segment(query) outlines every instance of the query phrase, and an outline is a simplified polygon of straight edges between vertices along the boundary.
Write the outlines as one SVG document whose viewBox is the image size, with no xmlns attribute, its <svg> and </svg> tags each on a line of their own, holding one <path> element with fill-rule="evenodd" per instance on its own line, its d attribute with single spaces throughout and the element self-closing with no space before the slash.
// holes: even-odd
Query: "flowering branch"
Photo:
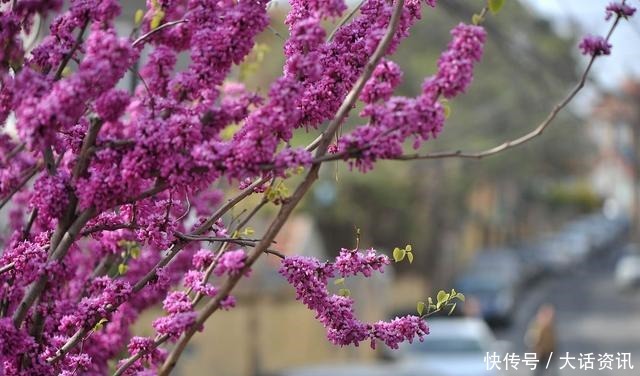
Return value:
<svg viewBox="0 0 640 376">
<path fill-rule="evenodd" d="M 364 69 L 362 74 L 343 102 L 324 134 L 318 146 L 316 157 L 320 157 L 325 154 L 334 134 L 352 108 L 374 70 L 386 52 L 397 28 L 405 0 L 398 0 L 395 4 L 393 13 L 386 32 Z M 315 163 L 311 167 L 304 180 L 298 187 L 289 200 L 284 204 L 262 239 L 253 250 L 249 256 L 246 263 L 248 268 L 257 260 L 264 251 L 268 249 L 268 245 L 273 241 L 295 207 L 317 179 L 321 164 Z M 159 371 L 159 376 L 166 376 L 172 371 L 186 346 L 195 333 L 213 313 L 217 311 L 223 299 L 227 297 L 241 278 L 242 273 L 234 276 L 230 276 L 217 295 L 201 310 L 192 326 L 185 332 L 169 355 Z"/>
<path fill-rule="evenodd" d="M 179 2 L 151 1 L 135 15 L 135 28 L 128 38 L 119 37 L 115 27 L 123 2 L 116 0 L 89 0 L 73 2 L 62 10 L 62 1 L 12 2 L 11 10 L 0 14 L 4 44 L 0 56 L 0 124 L 14 113 L 16 135 L 0 134 L 0 210 L 12 200 L 9 229 L 0 239 L 5 248 L 0 254 L 0 374 L 15 371 L 37 375 L 90 373 L 106 374 L 128 340 L 128 356 L 117 364 L 116 375 L 150 372 L 165 375 L 171 372 L 188 342 L 214 312 L 236 306 L 232 290 L 264 253 L 282 259 L 281 274 L 292 284 L 303 303 L 316 312 L 334 345 L 351 345 L 369 339 L 391 347 L 426 335 L 428 330 L 420 316 L 410 316 L 389 322 L 365 323 L 356 319 L 349 296 L 330 294 L 324 277 L 299 278 L 310 270 L 342 277 L 381 270 L 387 259 L 373 251 L 343 250 L 333 263 L 298 257 L 288 257 L 270 248 L 282 227 L 318 178 L 323 162 L 342 158 L 366 173 L 378 159 L 425 159 L 450 156 L 480 158 L 512 148 L 538 136 L 582 87 L 597 55 L 610 53 L 609 37 L 621 17 L 630 17 L 636 10 L 622 3 L 607 6 L 607 17 L 618 16 L 607 38 L 589 37 L 579 47 L 593 56 L 576 89 L 558 105 L 538 128 L 520 138 L 480 153 L 404 154 L 403 144 L 413 137 L 415 149 L 442 131 L 446 110 L 440 101 L 463 94 L 472 81 L 474 68 L 482 57 L 487 32 L 479 24 L 487 13 L 487 7 L 468 24 L 461 23 L 451 30 L 452 40 L 440 56 L 436 73 L 427 79 L 417 97 L 393 96 L 403 76 L 399 65 L 388 59 L 421 16 L 423 1 L 365 0 L 349 10 L 345 1 L 293 1 L 285 22 L 289 32 L 284 44 L 284 70 L 263 96 L 227 79 L 255 48 L 258 35 L 269 28 L 268 0 Z M 43 16 L 58 11 L 47 36 L 28 52 L 20 36 L 37 12 Z M 153 321 L 156 336 L 130 338 L 129 327 L 145 309 L 162 301 L 166 314 Z M 248 224 L 269 203 L 280 207 L 264 233 L 252 238 Z M 363 103 L 361 117 L 367 122 L 344 135 L 341 128 L 358 100 Z M 321 129 L 317 138 L 307 145 L 292 145 L 300 129 Z M 224 202 L 218 183 L 240 184 L 240 191 Z M 259 202 L 235 215 L 228 215 L 239 204 L 257 193 Z M 118 84 L 130 70 L 139 78 L 125 91 Z M 302 175 L 291 196 L 284 183 L 294 175 Z M 158 347 L 169 341 L 177 343 L 166 359 Z M 189 58 L 187 67 L 176 67 L 184 55 Z M 339 19 L 330 34 L 324 25 Z M 489 2 L 493 14 L 503 2 Z M 143 65 L 139 57 L 143 50 L 149 54 Z M 65 69 L 73 59 L 78 69 Z M 433 8 L 436 0 L 425 0 Z"/>
<path fill-rule="evenodd" d="M 558 103 L 554 106 L 543 122 L 538 125 L 535 129 L 516 139 L 505 142 L 489 149 L 478 152 L 465 152 L 461 150 L 437 152 L 422 154 L 418 153 L 412 154 L 406 154 L 390 158 L 390 159 L 403 161 L 412 160 L 442 159 L 449 158 L 482 159 L 522 145 L 542 135 L 543 133 L 554 120 L 557 116 L 574 98 L 583 88 L 595 61 L 599 55 L 591 55 L 591 57 L 578 82 L 570 92 Z M 314 158 L 314 162 L 319 163 L 352 158 L 357 156 L 370 147 L 369 145 L 364 147 L 356 149 L 343 151 L 333 154 Z M 620 20 L 623 16 L 617 15 L 605 39 L 607 43 L 618 25 Z"/>
</svg>

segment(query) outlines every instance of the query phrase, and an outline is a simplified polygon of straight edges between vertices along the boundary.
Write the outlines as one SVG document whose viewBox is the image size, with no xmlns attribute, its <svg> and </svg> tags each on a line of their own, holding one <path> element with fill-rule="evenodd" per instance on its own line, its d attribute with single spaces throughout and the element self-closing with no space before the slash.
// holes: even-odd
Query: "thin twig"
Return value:
<svg viewBox="0 0 640 376">
<path fill-rule="evenodd" d="M 135 40 L 132 44 L 133 47 L 135 47 L 139 44 L 143 42 L 148 38 L 155 34 L 156 33 L 165 29 L 166 28 L 179 24 L 184 23 L 189 21 L 186 19 L 182 19 L 180 20 L 172 21 L 165 23 L 150 31 L 144 34 Z"/>
<path fill-rule="evenodd" d="M 0 274 L 2 274 L 13 269 L 15 266 L 15 262 L 12 262 L 8 264 L 1 267 L 0 268 Z"/>
<path fill-rule="evenodd" d="M 338 30 L 348 22 L 361 8 L 365 2 L 367 0 L 361 0 L 346 16 L 342 18 L 342 19 L 337 26 L 333 29 L 331 33 L 327 39 L 328 42 L 331 42 L 335 36 Z"/>
<path fill-rule="evenodd" d="M 99 232 L 108 231 L 116 231 L 122 229 L 128 229 L 133 230 L 139 227 L 136 223 L 125 223 L 121 224 L 111 224 L 97 225 L 81 232 L 80 236 L 83 237 Z"/>
<path fill-rule="evenodd" d="M 54 82 L 60 79 L 67 65 L 83 41 L 84 34 L 90 22 L 88 16 L 82 26 L 78 34 L 75 42 L 70 51 L 66 54 L 64 56 L 54 76 Z"/>
<path fill-rule="evenodd" d="M 42 163 L 38 163 L 29 170 L 21 182 L 17 184 L 7 196 L 0 201 L 0 209 L 2 209 L 11 199 L 14 195 L 18 192 L 39 172 L 42 167 Z"/>
<path fill-rule="evenodd" d="M 12 149 L 7 155 L 3 157 L 4 159 L 4 163 L 6 163 L 19 153 L 25 149 L 26 145 L 27 144 L 23 142 Z"/>
</svg>

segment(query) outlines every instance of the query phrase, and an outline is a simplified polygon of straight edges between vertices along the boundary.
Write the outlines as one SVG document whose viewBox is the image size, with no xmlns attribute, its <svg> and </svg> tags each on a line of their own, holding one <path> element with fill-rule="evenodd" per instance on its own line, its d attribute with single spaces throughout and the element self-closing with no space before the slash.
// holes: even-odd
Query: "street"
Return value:
<svg viewBox="0 0 640 376">
<path fill-rule="evenodd" d="M 498 338 L 510 343 L 509 353 L 517 354 L 521 358 L 531 350 L 526 349 L 523 338 L 528 324 L 542 303 L 551 303 L 556 309 L 556 323 L 558 347 L 554 359 L 549 366 L 548 375 L 610 375 L 623 376 L 640 374 L 640 295 L 639 291 L 629 292 L 622 292 L 615 286 L 613 274 L 619 251 L 617 247 L 595 256 L 585 264 L 575 268 L 564 275 L 545 278 L 521 294 L 513 324 L 509 328 L 497 331 Z M 516 370 L 507 370 L 507 375 L 528 375 L 534 373 L 521 362 Z M 626 371 L 617 361 L 618 353 L 630 353 L 630 365 L 626 366 Z M 580 357 L 585 361 L 587 353 L 592 353 L 593 369 L 580 369 Z M 611 369 L 607 369 L 599 360 L 606 354 L 612 354 Z M 567 351 L 571 365 L 576 369 L 566 364 Z"/>
</svg>

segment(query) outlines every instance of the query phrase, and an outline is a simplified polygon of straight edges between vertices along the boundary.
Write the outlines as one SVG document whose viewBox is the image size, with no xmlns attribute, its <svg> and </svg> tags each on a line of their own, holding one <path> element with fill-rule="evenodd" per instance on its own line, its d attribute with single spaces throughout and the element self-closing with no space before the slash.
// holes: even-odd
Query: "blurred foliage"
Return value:
<svg viewBox="0 0 640 376">
<path fill-rule="evenodd" d="M 550 207 L 560 210 L 566 208 L 574 209 L 580 212 L 585 213 L 591 212 L 602 206 L 602 199 L 593 191 L 589 185 L 582 183 L 577 184 L 558 184 L 551 187 L 546 191 L 543 199 L 546 199 Z"/>
<path fill-rule="evenodd" d="M 436 271 L 443 249 L 452 247 L 443 243 L 449 238 L 458 239 L 466 223 L 484 218 L 494 218 L 497 211 L 501 220 L 486 224 L 504 230 L 504 224 L 518 222 L 530 208 L 558 204 L 536 194 L 538 185 L 583 173 L 587 165 L 589 145 L 582 131 L 582 119 L 567 112 L 561 114 L 543 136 L 521 147 L 481 161 L 456 159 L 408 162 L 379 162 L 374 171 L 365 175 L 352 171 L 343 163 L 328 163 L 305 207 L 317 220 L 329 252 L 353 245 L 355 227 L 362 228 L 362 246 L 373 245 L 390 253 L 395 245 L 411 243 L 417 256 L 412 271 Z M 456 150 L 478 151 L 520 136 L 531 130 L 546 117 L 552 106 L 562 98 L 576 82 L 580 65 L 576 52 L 576 40 L 558 37 L 549 24 L 515 1 L 507 1 L 497 17 L 489 14 L 484 24 L 488 32 L 488 42 L 484 59 L 477 69 L 474 83 L 467 94 L 449 103 L 452 111 L 442 136 L 423 145 L 422 151 Z M 400 64 L 405 73 L 399 95 L 417 95 L 425 78 L 434 73 L 438 56 L 450 40 L 449 30 L 459 22 L 470 22 L 472 15 L 479 10 L 478 2 L 448 0 L 440 2 L 435 10 L 425 7 L 423 20 L 414 28 L 411 37 L 405 41 L 393 59 Z M 283 35 L 287 35 L 283 20 L 286 10 L 280 5 L 272 10 L 272 28 L 260 37 L 261 54 L 259 74 L 252 75 L 248 85 L 265 93 L 270 82 L 281 74 Z M 486 204 L 492 215 L 479 215 L 470 209 L 470 196 L 478 186 L 490 186 L 498 200 Z M 367 120 L 358 118 L 356 108 L 342 133 Z M 316 137 L 317 131 L 293 140 L 292 144 L 301 145 Z M 252 71 L 257 70 L 255 61 L 249 61 Z M 403 263 L 398 269 L 408 268 L 410 263 Z"/>
</svg>

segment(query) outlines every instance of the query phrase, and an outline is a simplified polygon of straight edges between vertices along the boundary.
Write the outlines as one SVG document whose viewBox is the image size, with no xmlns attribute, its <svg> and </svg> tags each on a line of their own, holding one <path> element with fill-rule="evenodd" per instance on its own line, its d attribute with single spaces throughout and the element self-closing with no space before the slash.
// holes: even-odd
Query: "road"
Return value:
<svg viewBox="0 0 640 376">
<path fill-rule="evenodd" d="M 574 375 L 623 376 L 640 375 L 640 292 L 621 292 L 615 286 L 613 276 L 616 261 L 620 253 L 614 249 L 597 256 L 583 265 L 576 267 L 565 275 L 547 278 L 539 282 L 521 294 L 513 325 L 509 328 L 497 332 L 498 337 L 510 343 L 510 353 L 518 354 L 522 358 L 527 351 L 523 342 L 524 333 L 528 324 L 541 304 L 550 303 L 554 305 L 557 311 L 556 324 L 558 344 L 556 363 L 549 366 L 554 372 L 548 374 L 556 376 Z M 630 363 L 635 369 L 619 369 L 616 359 L 618 353 L 630 353 Z M 580 369 L 579 360 L 582 354 L 593 353 L 593 370 Z M 598 369 L 607 363 L 598 362 L 599 354 L 613 354 L 612 369 Z M 512 369 L 506 375 L 521 376 L 534 374 L 530 369 L 523 369 L 524 364 L 520 364 L 517 371 Z M 571 370 L 568 364 L 560 371 L 565 362 L 560 356 L 566 357 L 567 351 L 574 359 L 569 361 L 576 369 Z"/>
</svg>

